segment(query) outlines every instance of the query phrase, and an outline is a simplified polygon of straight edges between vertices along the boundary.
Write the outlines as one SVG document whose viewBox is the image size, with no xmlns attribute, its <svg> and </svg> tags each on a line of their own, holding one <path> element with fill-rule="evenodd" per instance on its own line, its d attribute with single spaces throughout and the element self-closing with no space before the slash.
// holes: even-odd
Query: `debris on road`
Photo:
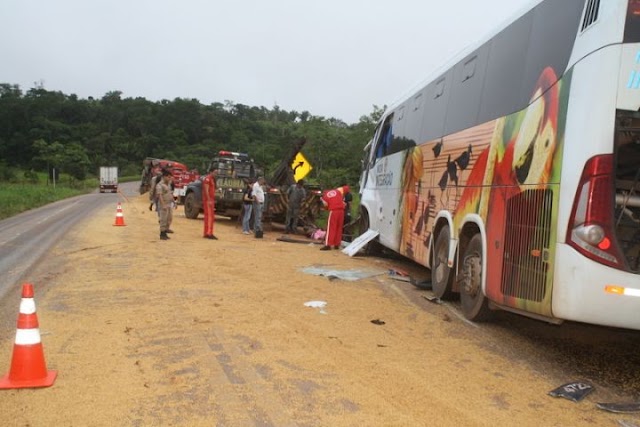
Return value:
<svg viewBox="0 0 640 427">
<path fill-rule="evenodd" d="M 338 270 L 319 267 L 311 266 L 313 267 L 308 267 L 301 270 L 305 273 L 320 276 L 332 277 L 350 281 L 355 281 L 371 277 L 382 274 L 382 272 L 373 270 Z M 329 280 L 335 280 L 334 278 Z"/>
<path fill-rule="evenodd" d="M 341 251 L 344 253 L 352 257 L 358 253 L 365 245 L 379 235 L 379 232 L 374 230 L 369 229 L 354 240 L 346 247 Z"/>
<path fill-rule="evenodd" d="M 314 308 L 318 308 L 320 313 L 323 314 L 327 314 L 324 310 L 327 304 L 327 302 L 323 301 L 319 301 L 315 300 L 317 301 L 309 301 L 305 303 L 304 302 L 304 306 Z"/>
<path fill-rule="evenodd" d="M 410 277 L 410 283 L 416 287 L 423 290 L 431 290 L 432 288 L 432 282 L 430 278 L 428 279 L 419 279 L 412 277 Z"/>
<path fill-rule="evenodd" d="M 284 236 L 279 237 L 275 240 L 290 243 L 299 243 L 303 244 L 322 245 L 323 243 L 324 242 L 305 239 L 296 239 Z"/>
<path fill-rule="evenodd" d="M 403 278 L 399 280 L 408 281 L 409 281 L 409 276 L 408 272 L 401 270 L 393 268 L 388 270 L 388 275 L 393 278 Z"/>
<path fill-rule="evenodd" d="M 596 407 L 603 410 L 610 412 L 617 413 L 631 413 L 640 412 L 640 403 L 635 402 L 633 403 L 596 403 Z"/>
<path fill-rule="evenodd" d="M 376 325 L 385 325 L 386 323 L 386 322 L 380 319 L 374 319 L 370 321 L 370 322 Z"/>
<path fill-rule="evenodd" d="M 437 304 L 442 304 L 442 301 L 437 297 L 429 295 L 423 295 L 423 298 L 432 303 Z"/>
<path fill-rule="evenodd" d="M 393 280 L 401 281 L 406 282 L 410 282 L 411 280 L 410 276 L 407 273 L 392 269 L 391 268 L 388 272 L 388 276 Z"/>
<path fill-rule="evenodd" d="M 419 277 L 415 277 L 405 271 L 393 268 L 388 270 L 388 274 L 391 279 L 410 283 L 416 287 L 423 290 L 432 290 L 432 284 L 430 274 L 426 276 Z"/>
<path fill-rule="evenodd" d="M 304 303 L 304 306 L 308 307 L 317 308 L 323 308 L 328 304 L 324 301 L 311 301 Z"/>
<path fill-rule="evenodd" d="M 581 401 L 585 397 L 595 389 L 591 384 L 584 382 L 577 381 L 573 382 L 567 383 L 547 393 L 551 396 L 556 397 L 561 397 L 577 402 Z"/>
</svg>

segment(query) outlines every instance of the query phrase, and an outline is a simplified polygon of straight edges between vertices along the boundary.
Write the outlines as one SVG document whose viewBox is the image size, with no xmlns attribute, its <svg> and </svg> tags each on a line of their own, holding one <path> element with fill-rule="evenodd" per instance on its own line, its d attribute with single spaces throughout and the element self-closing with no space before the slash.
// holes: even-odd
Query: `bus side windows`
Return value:
<svg viewBox="0 0 640 427">
<path fill-rule="evenodd" d="M 376 151 L 376 159 L 380 158 L 388 154 L 389 148 L 392 142 L 392 128 L 390 124 L 386 123 L 383 128 L 380 139 L 377 146 Z"/>
<path fill-rule="evenodd" d="M 378 136 L 374 150 L 375 150 L 375 157 L 373 162 L 378 159 L 389 154 L 389 149 L 391 145 L 393 137 L 392 126 L 394 115 L 392 112 L 385 120 L 382 126 L 382 128 Z"/>
</svg>

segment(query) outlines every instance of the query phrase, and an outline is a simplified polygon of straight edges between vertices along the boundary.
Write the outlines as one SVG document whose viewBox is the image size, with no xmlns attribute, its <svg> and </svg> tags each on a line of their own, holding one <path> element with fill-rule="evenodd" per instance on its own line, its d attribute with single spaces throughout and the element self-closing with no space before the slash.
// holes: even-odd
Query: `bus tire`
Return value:
<svg viewBox="0 0 640 427">
<path fill-rule="evenodd" d="M 479 322 L 489 320 L 493 312 L 489 309 L 488 300 L 484 295 L 482 291 L 483 266 L 483 258 L 482 239 L 480 234 L 475 234 L 466 247 L 462 258 L 461 275 L 459 283 L 461 307 L 464 315 L 468 320 Z"/>
<path fill-rule="evenodd" d="M 445 300 L 450 300 L 454 298 L 453 285 L 453 268 L 448 266 L 448 259 L 450 240 L 450 232 L 447 225 L 439 230 L 434 249 L 434 256 L 432 270 L 432 291 L 435 297 Z"/>
</svg>

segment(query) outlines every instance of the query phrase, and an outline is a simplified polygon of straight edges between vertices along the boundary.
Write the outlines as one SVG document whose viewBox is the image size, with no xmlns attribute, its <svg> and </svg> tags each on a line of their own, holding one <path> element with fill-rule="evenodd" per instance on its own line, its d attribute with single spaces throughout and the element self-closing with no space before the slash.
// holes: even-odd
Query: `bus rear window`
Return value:
<svg viewBox="0 0 640 427">
<path fill-rule="evenodd" d="M 625 26 L 624 41 L 626 43 L 635 43 L 640 42 L 640 0 L 629 0 L 629 4 L 627 14 Z"/>
</svg>

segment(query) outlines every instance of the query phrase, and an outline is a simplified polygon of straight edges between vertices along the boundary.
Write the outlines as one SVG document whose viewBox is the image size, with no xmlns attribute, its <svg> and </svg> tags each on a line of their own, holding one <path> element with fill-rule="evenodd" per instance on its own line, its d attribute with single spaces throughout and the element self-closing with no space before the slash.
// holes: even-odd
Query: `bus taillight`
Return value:
<svg viewBox="0 0 640 427">
<path fill-rule="evenodd" d="M 574 203 L 567 233 L 567 243 L 589 258 L 614 268 L 623 269 L 624 265 L 622 258 L 615 240 L 614 227 L 614 206 L 613 155 L 601 155 L 589 159 L 584 168 L 580 181 Z"/>
</svg>

